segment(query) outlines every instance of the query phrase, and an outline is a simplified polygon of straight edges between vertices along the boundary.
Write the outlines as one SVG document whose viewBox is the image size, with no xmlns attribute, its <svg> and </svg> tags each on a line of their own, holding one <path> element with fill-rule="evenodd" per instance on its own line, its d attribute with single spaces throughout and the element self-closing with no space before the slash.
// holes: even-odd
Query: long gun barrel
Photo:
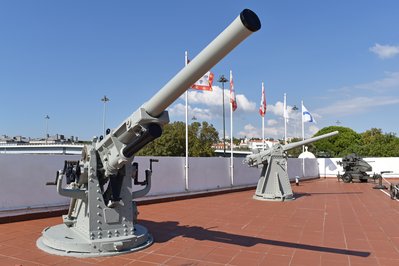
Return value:
<svg viewBox="0 0 399 266">
<path fill-rule="evenodd" d="M 249 165 L 250 166 L 258 166 L 267 162 L 272 156 L 277 154 L 281 157 L 284 153 L 284 152 L 294 148 L 320 140 L 326 138 L 336 135 L 340 132 L 336 131 L 335 131 L 330 133 L 329 133 L 318 136 L 301 141 L 285 145 L 277 144 L 266 150 L 258 152 L 260 153 L 256 153 L 249 155 L 247 155 L 243 162 Z"/>
<path fill-rule="evenodd" d="M 283 145 L 283 150 L 286 151 L 304 145 L 320 140 L 326 138 L 336 135 L 340 132 L 337 131 L 333 131 L 335 132 L 332 132 L 315 137 L 307 139 L 301 141 Z"/>
<path fill-rule="evenodd" d="M 261 25 L 259 19 L 255 13 L 248 9 L 244 9 L 234 21 L 201 52 L 184 68 L 176 75 L 156 94 L 147 102 L 143 106 L 147 113 L 154 117 L 158 117 L 162 112 L 188 89 L 193 84 L 222 59 L 232 50 L 245 39 L 254 32 L 260 29 Z"/>
<path fill-rule="evenodd" d="M 169 122 L 169 117 L 166 109 L 192 85 L 247 37 L 261 28 L 260 20 L 254 12 L 248 9 L 244 9 L 237 18 L 186 66 L 169 81 L 166 85 L 114 130 L 94 147 L 98 152 L 104 167 L 106 176 L 114 175 L 133 155 L 148 143 L 161 136 L 163 125 Z"/>
</svg>

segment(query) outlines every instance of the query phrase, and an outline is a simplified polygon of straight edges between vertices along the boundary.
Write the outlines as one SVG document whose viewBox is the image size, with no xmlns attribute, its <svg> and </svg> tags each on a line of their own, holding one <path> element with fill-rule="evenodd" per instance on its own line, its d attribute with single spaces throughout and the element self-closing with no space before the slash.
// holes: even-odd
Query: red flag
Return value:
<svg viewBox="0 0 399 266">
<path fill-rule="evenodd" d="M 214 77 L 214 75 L 212 72 L 208 71 L 205 75 L 201 77 L 198 81 L 191 86 L 192 89 L 203 90 L 208 91 L 212 91 L 212 85 Z"/>
<path fill-rule="evenodd" d="M 233 80 L 232 71 L 230 71 L 230 102 L 232 106 L 232 110 L 235 111 L 237 108 L 237 104 L 235 95 L 234 84 Z"/>
<path fill-rule="evenodd" d="M 212 87 L 214 76 L 215 75 L 211 72 L 209 71 L 204 75 L 196 82 L 191 86 L 192 89 L 210 91 L 212 91 Z M 186 66 L 189 62 L 190 64 L 190 60 L 187 57 L 187 61 Z"/>
<path fill-rule="evenodd" d="M 261 104 L 259 110 L 260 115 L 261 115 L 263 118 L 266 112 L 266 100 L 264 87 L 264 83 L 262 81 L 262 95 Z"/>
</svg>

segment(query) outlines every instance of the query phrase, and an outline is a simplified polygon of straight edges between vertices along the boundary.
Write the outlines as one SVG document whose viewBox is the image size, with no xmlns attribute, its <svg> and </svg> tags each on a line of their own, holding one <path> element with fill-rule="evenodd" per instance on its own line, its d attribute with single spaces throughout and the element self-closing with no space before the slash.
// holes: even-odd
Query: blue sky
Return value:
<svg viewBox="0 0 399 266">
<path fill-rule="evenodd" d="M 0 1 L 0 91 L 1 95 L 0 116 L 0 135 L 42 137 L 46 129 L 45 115 L 49 115 L 49 133 L 89 139 L 102 132 L 103 104 L 100 100 L 104 95 L 110 98 L 107 109 L 107 127 L 114 128 L 146 101 L 184 66 L 184 51 L 188 50 L 190 58 L 194 57 L 228 25 L 246 7 L 257 13 L 262 23 L 262 29 L 251 36 L 212 69 L 216 77 L 223 74 L 227 77 L 232 69 L 239 108 L 234 113 L 234 137 L 261 137 L 261 118 L 258 112 L 261 94 L 261 81 L 265 83 L 268 110 L 265 119 L 267 137 L 282 138 L 284 134 L 282 112 L 283 93 L 287 93 L 287 107 L 300 106 L 301 100 L 318 122 L 305 124 L 307 137 L 326 126 L 335 125 L 347 126 L 360 133 L 373 127 L 381 128 L 385 132 L 399 133 L 399 29 L 399 1 L 310 1 L 50 1 L 17 1 Z M 197 117 L 197 121 L 208 120 L 222 133 L 222 102 L 220 85 L 216 81 L 213 92 L 190 91 L 190 117 Z M 300 136 L 300 114 L 290 110 L 290 120 L 288 126 L 288 137 Z M 169 109 L 171 121 L 184 120 L 182 99 L 178 99 Z M 226 105 L 226 135 L 230 135 L 229 110 Z"/>
</svg>

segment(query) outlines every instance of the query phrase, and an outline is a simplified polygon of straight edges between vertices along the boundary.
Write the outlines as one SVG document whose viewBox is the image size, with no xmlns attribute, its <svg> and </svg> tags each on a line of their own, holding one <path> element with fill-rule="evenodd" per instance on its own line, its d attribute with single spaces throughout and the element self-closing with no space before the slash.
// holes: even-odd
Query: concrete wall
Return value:
<svg viewBox="0 0 399 266">
<path fill-rule="evenodd" d="M 0 211 L 57 206 L 69 204 L 69 198 L 62 197 L 57 194 L 55 186 L 46 186 L 45 182 L 54 181 L 56 172 L 63 167 L 64 160 L 78 160 L 81 156 L 73 155 L 62 155 L 0 154 Z M 149 158 L 158 158 L 159 162 L 153 164 L 152 188 L 147 196 L 162 196 L 174 194 L 187 194 L 187 193 L 231 188 L 230 165 L 230 158 L 213 157 L 209 158 L 189 158 L 189 166 L 188 192 L 185 187 L 184 157 L 136 157 L 135 161 L 139 162 L 139 179 L 144 180 L 144 170 L 149 168 Z M 319 171 L 321 176 L 334 176 L 343 169 L 335 163 L 340 159 L 298 159 L 288 158 L 288 175 L 292 181 L 297 175 L 302 179 L 319 177 Z M 256 186 L 260 173 L 260 168 L 251 168 L 242 163 L 243 158 L 234 158 L 234 172 L 233 187 Z M 399 158 L 370 158 L 372 166 L 378 170 L 392 170 L 399 174 Z M 135 191 L 142 187 L 135 187 Z"/>
</svg>

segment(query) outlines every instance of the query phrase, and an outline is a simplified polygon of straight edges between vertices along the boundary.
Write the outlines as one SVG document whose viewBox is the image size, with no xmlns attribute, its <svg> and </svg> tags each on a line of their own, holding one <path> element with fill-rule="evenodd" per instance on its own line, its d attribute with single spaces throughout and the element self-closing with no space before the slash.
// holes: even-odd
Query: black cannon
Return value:
<svg viewBox="0 0 399 266">
<path fill-rule="evenodd" d="M 344 183 L 349 183 L 353 181 L 354 179 L 359 181 L 362 182 L 366 182 L 371 178 L 375 180 L 375 179 L 379 177 L 376 175 L 372 175 L 372 176 L 366 173 L 372 171 L 372 166 L 362 158 L 356 154 L 354 153 L 346 156 L 340 161 L 337 163 L 343 167 L 344 172 L 342 175 L 338 172 L 338 179 L 342 179 Z"/>
</svg>

